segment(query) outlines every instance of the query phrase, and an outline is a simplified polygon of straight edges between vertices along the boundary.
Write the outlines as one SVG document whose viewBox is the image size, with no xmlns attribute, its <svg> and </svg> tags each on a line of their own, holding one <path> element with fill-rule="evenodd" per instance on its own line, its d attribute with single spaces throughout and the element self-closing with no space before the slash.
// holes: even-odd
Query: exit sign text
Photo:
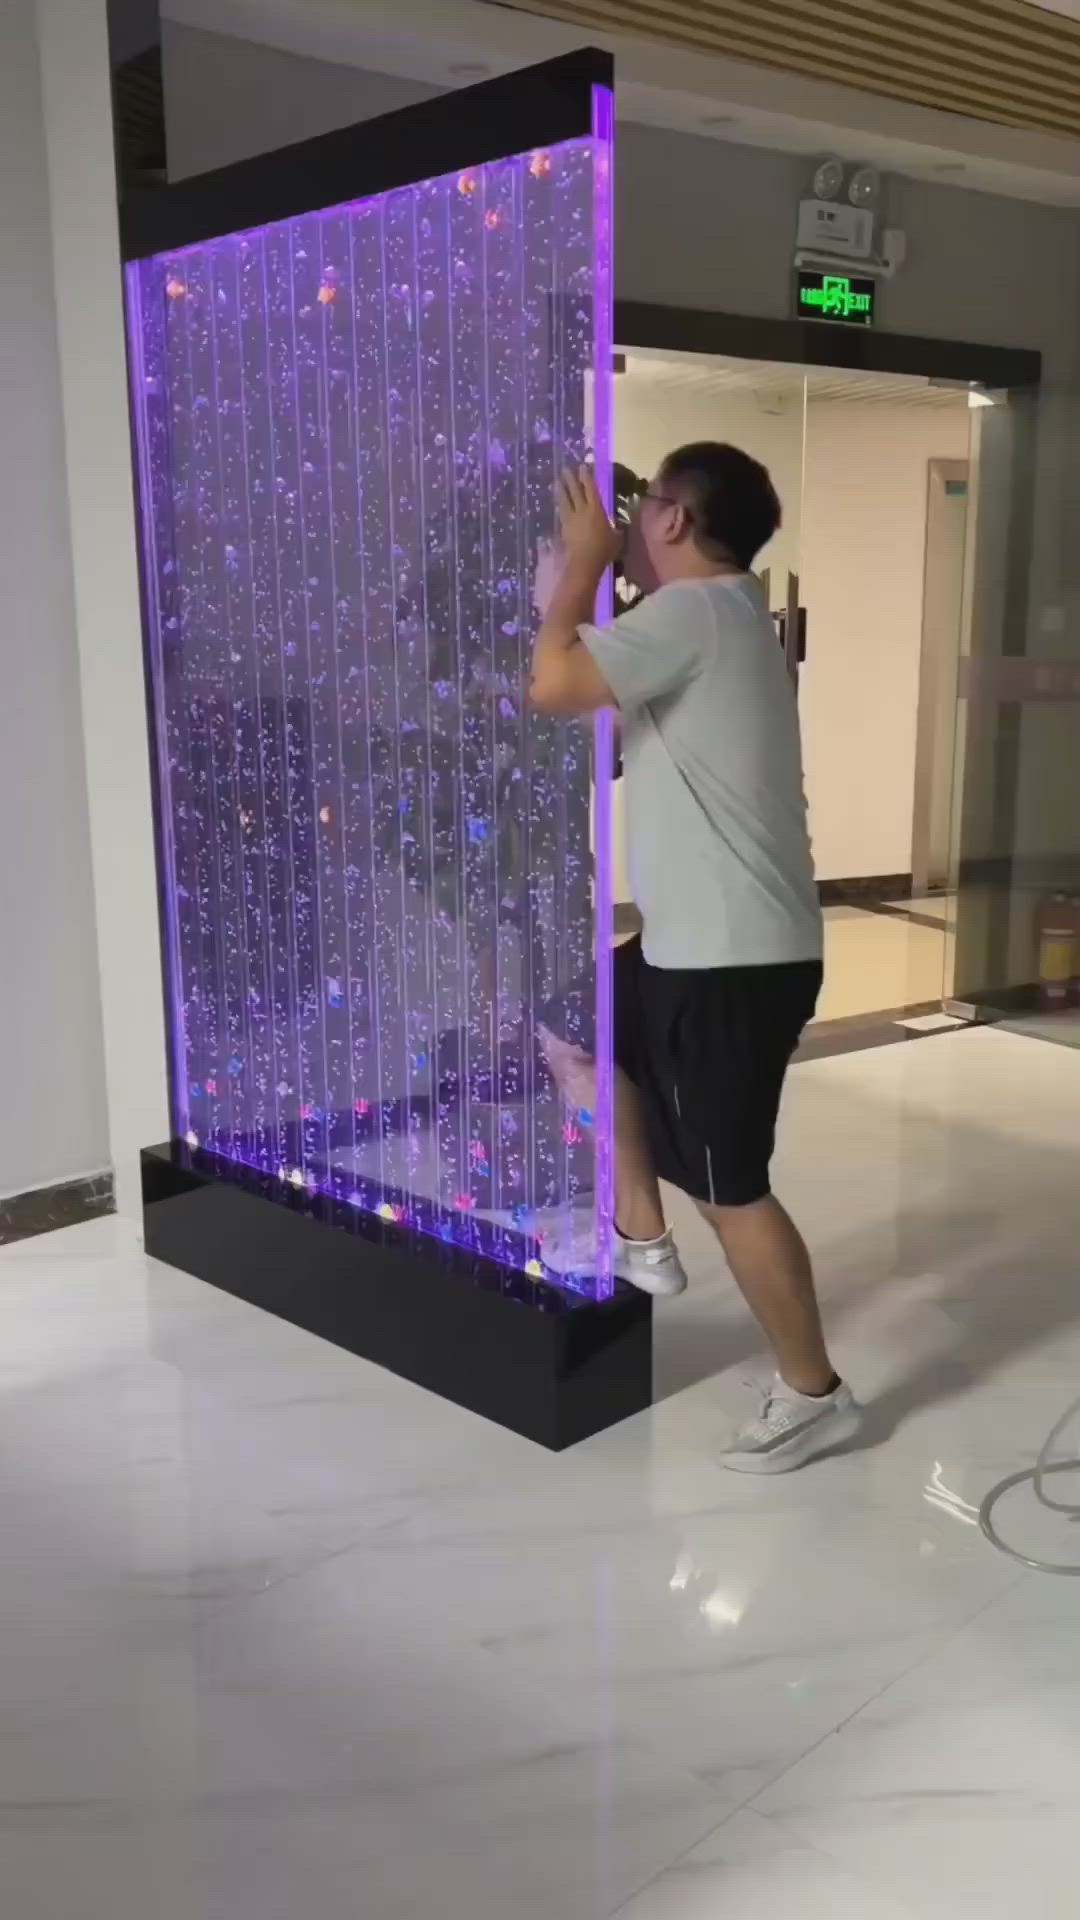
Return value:
<svg viewBox="0 0 1080 1920">
<path fill-rule="evenodd" d="M 865 277 L 853 277 L 846 274 L 799 270 L 797 278 L 797 306 L 799 317 L 867 327 L 874 324 L 876 293 L 875 280 Z"/>
</svg>

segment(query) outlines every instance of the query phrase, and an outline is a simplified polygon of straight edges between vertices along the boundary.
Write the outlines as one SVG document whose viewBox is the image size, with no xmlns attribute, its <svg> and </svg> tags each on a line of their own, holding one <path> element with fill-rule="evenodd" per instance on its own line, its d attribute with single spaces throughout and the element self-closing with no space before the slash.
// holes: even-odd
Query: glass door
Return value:
<svg viewBox="0 0 1080 1920">
<path fill-rule="evenodd" d="M 801 569 L 803 506 L 806 473 L 807 379 L 802 367 L 766 369 L 775 377 L 757 389 L 758 433 L 764 452 L 756 453 L 753 443 L 745 448 L 768 465 L 781 500 L 783 517 L 780 529 L 759 562 L 759 572 L 792 682 L 798 689 L 801 667 L 807 655 L 809 614 L 804 599 Z"/>
<path fill-rule="evenodd" d="M 937 384 L 926 377 L 820 366 L 807 369 L 805 468 L 799 543 L 800 600 L 807 610 L 799 693 L 808 802 L 826 925 L 826 984 L 820 1007 L 824 1017 L 880 1025 L 940 1013 L 950 943 L 947 888 L 957 682 L 964 597 L 971 409 L 966 386 Z"/>
<path fill-rule="evenodd" d="M 1062 483 L 1062 469 L 1036 471 L 1036 426 L 1039 413 L 1043 448 L 1049 445 L 1054 403 L 1029 387 L 989 396 L 973 415 L 972 467 L 973 517 L 955 737 L 952 867 L 956 892 L 953 1001 L 967 1017 L 999 1019 L 1040 1037 L 1080 1045 L 1080 817 L 1076 804 L 1080 743 L 1080 651 L 1068 623 L 1068 559 L 1059 553 L 1053 500 Z M 1041 499 L 1038 521 L 1034 509 L 1037 483 Z"/>
</svg>

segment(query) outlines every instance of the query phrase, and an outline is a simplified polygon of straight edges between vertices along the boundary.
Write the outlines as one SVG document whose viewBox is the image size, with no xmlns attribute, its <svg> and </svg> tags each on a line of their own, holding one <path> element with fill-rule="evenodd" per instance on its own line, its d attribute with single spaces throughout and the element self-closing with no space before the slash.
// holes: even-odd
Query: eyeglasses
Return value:
<svg viewBox="0 0 1080 1920">
<path fill-rule="evenodd" d="M 691 521 L 694 519 L 692 510 L 685 501 L 648 490 L 635 495 L 631 504 L 634 509 L 639 513 L 646 503 L 663 504 L 682 507 Z"/>
</svg>

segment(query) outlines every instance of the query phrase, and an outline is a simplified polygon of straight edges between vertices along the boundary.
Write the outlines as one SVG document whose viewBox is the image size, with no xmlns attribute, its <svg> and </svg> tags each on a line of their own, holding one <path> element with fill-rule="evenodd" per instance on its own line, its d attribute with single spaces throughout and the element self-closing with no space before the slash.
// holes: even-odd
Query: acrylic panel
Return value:
<svg viewBox="0 0 1080 1920">
<path fill-rule="evenodd" d="M 603 476 L 610 470 L 610 96 L 597 88 L 595 135 L 131 263 L 127 274 L 159 809 L 175 1133 L 200 1149 L 256 1168 L 601 1296 L 610 1290 L 610 729 L 540 718 L 526 704 L 536 551 L 552 530 L 558 470 L 591 454 Z M 599 1056 L 595 1083 L 569 1106 L 555 1088 L 540 1037 L 545 1029 Z"/>
</svg>

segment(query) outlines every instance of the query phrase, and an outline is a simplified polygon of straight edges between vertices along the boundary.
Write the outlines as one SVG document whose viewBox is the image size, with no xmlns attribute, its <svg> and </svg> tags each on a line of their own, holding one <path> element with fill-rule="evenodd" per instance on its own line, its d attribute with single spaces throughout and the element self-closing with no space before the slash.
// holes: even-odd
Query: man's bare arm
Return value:
<svg viewBox="0 0 1080 1920">
<path fill-rule="evenodd" d="M 541 627 L 534 649 L 530 694 L 533 705 L 543 712 L 568 716 L 584 715 L 615 704 L 610 688 L 579 636 L 579 628 L 593 618 L 597 593 L 602 575 L 591 565 L 572 560 L 566 566 Z"/>
<path fill-rule="evenodd" d="M 560 486 L 559 516 L 566 561 L 548 604 L 534 650 L 531 689 L 532 702 L 540 711 L 567 716 L 584 715 L 616 704 L 608 685 L 580 637 L 580 628 L 594 618 L 597 593 L 604 574 L 617 555 L 620 541 L 599 497 L 594 475 L 586 467 L 577 474 L 565 473 Z"/>
</svg>

